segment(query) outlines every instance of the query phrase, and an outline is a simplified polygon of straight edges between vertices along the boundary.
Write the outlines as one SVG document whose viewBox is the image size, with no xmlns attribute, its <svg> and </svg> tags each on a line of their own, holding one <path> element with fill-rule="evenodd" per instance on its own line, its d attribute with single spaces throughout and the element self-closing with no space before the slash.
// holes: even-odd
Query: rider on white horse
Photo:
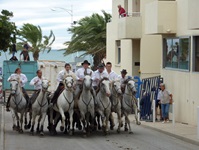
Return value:
<svg viewBox="0 0 199 150">
<path fill-rule="evenodd" d="M 82 85 L 85 75 L 91 75 L 91 78 L 93 78 L 93 74 L 94 75 L 92 70 L 88 68 L 90 64 L 87 60 L 83 60 L 85 61 L 82 63 L 82 68 L 80 68 L 76 71 L 77 83 L 76 87 L 75 94 L 76 99 L 78 99 L 78 95 L 79 97 L 81 90 L 82 92 Z M 94 90 L 92 87 L 91 92 L 95 100 L 96 95 Z"/>
<path fill-rule="evenodd" d="M 94 72 L 94 76 L 92 77 L 93 81 L 92 85 L 95 90 L 98 90 L 99 85 L 100 81 L 104 78 L 109 78 L 109 76 L 106 70 L 104 70 L 104 66 L 102 63 L 98 65 L 98 69 L 95 71 Z"/>
<path fill-rule="evenodd" d="M 31 104 L 32 104 L 33 104 L 36 99 L 37 95 L 38 97 L 39 92 L 42 88 L 42 80 L 46 78 L 42 77 L 42 71 L 41 70 L 37 70 L 36 74 L 38 75 L 35 77 L 30 81 L 30 85 L 34 86 L 35 91 L 32 96 L 31 95 L 30 102 L 31 102 L 30 106 L 31 108 Z"/>
<path fill-rule="evenodd" d="M 111 62 L 107 62 L 106 65 L 106 70 L 108 74 L 108 79 L 109 77 L 110 82 L 114 81 L 118 79 L 118 74 L 115 73 L 112 69 L 112 63 Z"/>
<path fill-rule="evenodd" d="M 67 75 L 69 75 L 73 77 L 74 81 L 76 81 L 76 75 L 71 71 L 71 67 L 69 63 L 66 63 L 65 65 L 65 69 L 59 72 L 57 77 L 58 85 L 58 86 L 55 92 L 54 93 L 52 100 L 51 98 L 51 103 L 55 104 L 54 103 L 58 100 L 57 99 L 60 93 L 64 88 L 63 80 L 65 79 Z"/>
<path fill-rule="evenodd" d="M 118 76 L 119 79 L 121 84 L 121 89 L 124 94 L 125 86 L 126 85 L 125 82 L 128 78 L 129 80 L 129 76 L 126 75 L 127 73 L 126 69 L 124 69 L 121 71 L 121 75 Z"/>
<path fill-rule="evenodd" d="M 26 75 L 21 73 L 21 69 L 19 68 L 17 68 L 14 73 L 15 74 L 11 74 L 11 75 L 8 79 L 7 81 L 10 82 L 12 80 L 18 80 L 20 83 L 22 90 L 22 91 L 27 102 L 27 107 L 29 103 L 29 98 L 27 93 L 26 92 L 24 88 L 25 84 L 28 80 L 26 76 Z M 8 98 L 6 107 L 6 111 L 10 111 L 9 108 L 10 104 L 8 103 L 10 103 L 11 93 Z"/>
</svg>

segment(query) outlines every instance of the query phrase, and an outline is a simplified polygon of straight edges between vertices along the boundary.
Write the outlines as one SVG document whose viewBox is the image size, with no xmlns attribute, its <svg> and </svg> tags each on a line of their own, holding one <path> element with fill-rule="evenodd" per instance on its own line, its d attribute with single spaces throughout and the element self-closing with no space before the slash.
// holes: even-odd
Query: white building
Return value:
<svg viewBox="0 0 199 150">
<path fill-rule="evenodd" d="M 199 24 L 199 0 L 112 0 L 112 21 L 107 24 L 107 59 L 113 63 L 113 68 L 118 74 L 121 69 L 127 69 L 130 75 L 139 75 L 138 71 L 141 70 L 140 77 L 142 78 L 160 75 L 163 77 L 167 87 L 173 94 L 173 98 L 175 102 L 176 117 L 175 119 L 180 122 L 196 125 L 197 117 L 197 113 L 196 109 L 199 104 Z M 128 16 L 126 17 L 119 18 L 118 10 L 117 6 L 120 4 L 128 12 Z"/>
</svg>

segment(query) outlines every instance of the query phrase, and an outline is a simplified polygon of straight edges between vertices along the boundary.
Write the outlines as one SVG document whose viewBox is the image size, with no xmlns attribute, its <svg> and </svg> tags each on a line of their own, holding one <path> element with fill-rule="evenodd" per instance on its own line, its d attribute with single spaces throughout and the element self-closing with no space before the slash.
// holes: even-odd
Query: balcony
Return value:
<svg viewBox="0 0 199 150">
<path fill-rule="evenodd" d="M 177 19 L 177 11 L 176 6 L 177 8 L 176 1 L 155 1 L 147 4 L 146 3 L 145 16 L 145 34 L 174 34 L 176 33 Z"/>
<path fill-rule="evenodd" d="M 141 20 L 141 16 L 140 12 L 135 12 L 131 13 L 128 13 L 127 17 L 123 17 L 119 19 L 118 24 L 118 38 L 121 39 L 136 39 L 141 38 L 142 33 Z"/>
</svg>

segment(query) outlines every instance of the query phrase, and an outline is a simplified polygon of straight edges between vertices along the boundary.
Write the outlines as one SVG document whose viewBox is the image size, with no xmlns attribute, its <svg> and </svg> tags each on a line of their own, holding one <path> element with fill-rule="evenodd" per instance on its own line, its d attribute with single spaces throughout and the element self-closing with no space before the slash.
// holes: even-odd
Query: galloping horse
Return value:
<svg viewBox="0 0 199 150">
<path fill-rule="evenodd" d="M 83 89 L 78 102 L 78 105 L 81 117 L 81 120 L 83 124 L 83 132 L 86 133 L 86 128 L 88 133 L 89 131 L 89 119 L 91 115 L 92 124 L 91 122 L 92 126 L 93 125 L 94 115 L 95 115 L 94 104 L 94 100 L 93 96 L 91 92 L 92 84 L 92 80 L 90 75 L 86 75 L 83 80 Z"/>
<path fill-rule="evenodd" d="M 119 125 L 118 126 L 117 132 L 119 133 L 120 132 L 120 128 L 122 124 L 121 115 L 121 97 L 122 93 L 121 89 L 121 85 L 120 81 L 113 81 L 111 84 L 111 98 L 110 96 L 112 107 L 111 111 L 117 113 L 118 121 Z M 113 117 L 111 112 L 111 117 L 113 126 L 114 126 L 114 122 Z"/>
<path fill-rule="evenodd" d="M 102 120 L 102 126 L 104 130 L 104 133 L 107 134 L 109 130 L 108 129 L 108 123 L 111 112 L 111 103 L 109 98 L 110 96 L 111 95 L 109 86 L 110 82 L 108 78 L 104 78 L 100 81 L 99 86 L 99 92 L 98 92 L 96 97 L 98 106 L 97 110 L 101 116 Z"/>
<path fill-rule="evenodd" d="M 142 124 L 138 121 L 138 115 L 137 117 L 138 111 L 138 109 L 136 103 L 136 99 L 134 95 L 135 91 L 136 93 L 135 82 L 132 80 L 126 80 L 125 91 L 123 95 L 122 106 L 122 113 L 124 114 L 125 118 L 125 122 L 128 123 L 129 129 L 129 133 L 132 133 L 130 123 L 130 119 L 129 121 L 128 115 L 131 114 L 132 110 L 133 108 L 135 113 L 136 124 L 138 125 Z M 125 124 L 125 130 L 128 130 L 126 126 Z"/>
<path fill-rule="evenodd" d="M 16 80 L 10 80 L 11 88 L 11 92 L 10 107 L 13 111 L 14 115 L 13 116 L 13 128 L 14 130 L 18 130 L 21 134 L 23 131 L 23 127 L 22 129 L 23 122 L 23 117 L 25 112 L 26 114 L 27 108 L 26 110 L 27 106 L 27 102 L 23 94 L 22 90 L 20 86 L 20 82 Z M 17 127 L 15 123 L 15 121 L 16 123 L 15 116 L 17 120 Z M 21 114 L 20 119 L 19 118 L 18 112 L 19 113 Z M 20 125 L 19 123 L 19 119 L 20 121 Z"/>
<path fill-rule="evenodd" d="M 39 115 L 38 125 L 37 128 L 37 132 L 40 132 L 40 135 L 44 135 L 43 130 L 44 122 L 46 117 L 48 106 L 48 100 L 47 98 L 48 92 L 47 90 L 49 86 L 49 81 L 44 79 L 43 81 L 42 79 L 42 88 L 39 93 L 39 94 L 36 99 L 34 103 L 32 105 L 32 119 L 33 117 L 31 131 L 32 135 L 34 132 L 34 128 L 36 116 Z M 40 124 L 40 120 L 41 122 L 41 127 Z"/>
<path fill-rule="evenodd" d="M 72 129 L 74 108 L 74 98 L 73 85 L 74 81 L 72 76 L 68 75 L 67 75 L 64 80 L 65 88 L 61 94 L 59 96 L 56 103 L 53 105 L 53 109 L 61 114 L 62 122 L 60 128 L 61 131 L 64 131 L 65 127 L 65 123 L 66 117 L 64 113 L 67 112 L 69 113 L 70 126 L 69 133 L 71 136 L 73 133 L 74 129 Z M 52 125 L 53 121 L 53 111 L 51 111 L 51 117 L 50 122 Z"/>
</svg>

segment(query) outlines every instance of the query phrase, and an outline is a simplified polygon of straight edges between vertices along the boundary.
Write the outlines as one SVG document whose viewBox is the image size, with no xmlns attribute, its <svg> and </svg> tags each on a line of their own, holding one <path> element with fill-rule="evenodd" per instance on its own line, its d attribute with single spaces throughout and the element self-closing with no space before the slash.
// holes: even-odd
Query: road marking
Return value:
<svg viewBox="0 0 199 150">
<path fill-rule="evenodd" d="M 2 114 L 1 119 L 1 134 L 0 147 L 4 149 L 1 150 L 5 150 L 5 144 L 4 141 L 5 143 L 4 137 L 5 139 L 5 131 L 3 130 L 5 130 L 4 126 L 5 128 L 4 117 L 4 108 L 5 107 L 1 106 L 2 107 L 2 111 L 1 116 Z"/>
</svg>

